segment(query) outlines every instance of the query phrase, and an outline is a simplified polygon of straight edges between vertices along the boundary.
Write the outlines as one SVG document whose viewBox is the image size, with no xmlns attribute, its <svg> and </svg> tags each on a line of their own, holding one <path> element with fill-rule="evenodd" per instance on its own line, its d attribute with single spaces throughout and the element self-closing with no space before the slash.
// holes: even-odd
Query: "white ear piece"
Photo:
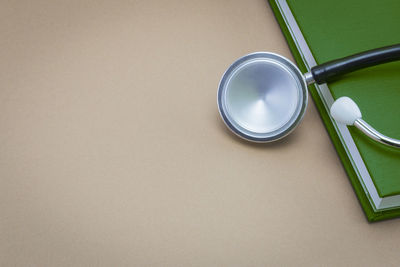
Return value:
<svg viewBox="0 0 400 267">
<path fill-rule="evenodd" d="M 340 97 L 333 103 L 330 109 L 330 113 L 333 118 L 337 121 L 344 124 L 349 125 L 353 125 L 354 123 L 357 119 L 361 119 L 362 116 L 359 108 L 357 105 L 351 98 L 347 97 Z"/>
<path fill-rule="evenodd" d="M 400 140 L 391 138 L 384 135 L 379 132 L 363 120 L 360 110 L 354 101 L 348 97 L 341 97 L 332 104 L 330 111 L 331 115 L 337 122 L 349 125 L 353 125 L 357 128 L 367 136 L 376 141 L 389 146 L 400 148 Z"/>
</svg>

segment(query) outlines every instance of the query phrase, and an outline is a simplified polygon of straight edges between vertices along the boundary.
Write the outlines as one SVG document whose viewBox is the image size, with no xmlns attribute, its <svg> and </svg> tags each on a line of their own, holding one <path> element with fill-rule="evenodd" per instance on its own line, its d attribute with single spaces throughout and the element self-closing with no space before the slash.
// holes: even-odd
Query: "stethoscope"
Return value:
<svg viewBox="0 0 400 267">
<path fill-rule="evenodd" d="M 325 63 L 314 67 L 307 73 L 303 75 L 299 68 L 286 58 L 277 54 L 268 52 L 258 52 L 246 55 L 236 60 L 224 73 L 219 85 L 217 99 L 218 107 L 221 117 L 229 129 L 238 136 L 252 142 L 271 142 L 283 138 L 293 131 L 301 121 L 305 113 L 308 101 L 307 85 L 314 84 L 323 84 L 344 74 L 368 67 L 393 61 L 400 60 L 400 44 L 391 46 L 375 49 Z M 332 104 L 330 111 L 332 118 L 338 122 L 355 126 L 372 139 L 383 144 L 400 148 L 400 141 L 386 136 L 380 133 L 363 120 L 360 110 L 354 101 L 347 97 L 341 97 Z"/>
</svg>

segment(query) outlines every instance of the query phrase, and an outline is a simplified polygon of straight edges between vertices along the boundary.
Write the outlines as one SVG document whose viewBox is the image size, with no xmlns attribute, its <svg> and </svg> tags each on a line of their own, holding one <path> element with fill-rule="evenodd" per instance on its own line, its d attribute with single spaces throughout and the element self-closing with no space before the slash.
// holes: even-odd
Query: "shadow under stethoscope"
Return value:
<svg viewBox="0 0 400 267">
<path fill-rule="evenodd" d="M 221 119 L 218 111 L 216 111 L 214 117 L 215 124 L 217 125 L 221 132 L 223 134 L 228 137 L 234 142 L 240 143 L 242 145 L 256 149 L 262 149 L 266 148 L 271 149 L 281 149 L 284 147 L 289 146 L 299 141 L 300 135 L 300 131 L 295 131 L 289 135 L 281 139 L 277 140 L 273 142 L 261 143 L 251 142 L 240 137 L 230 130 Z"/>
</svg>

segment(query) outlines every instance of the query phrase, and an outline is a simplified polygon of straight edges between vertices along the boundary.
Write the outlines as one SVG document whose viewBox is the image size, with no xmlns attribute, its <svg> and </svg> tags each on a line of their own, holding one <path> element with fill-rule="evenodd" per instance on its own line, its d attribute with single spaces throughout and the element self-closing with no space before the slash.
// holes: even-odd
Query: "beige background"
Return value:
<svg viewBox="0 0 400 267">
<path fill-rule="evenodd" d="M 399 261 L 400 220 L 368 224 L 312 101 L 302 125 L 288 138 L 278 143 L 267 145 L 254 145 L 239 140 L 228 132 L 219 117 L 216 105 L 216 89 L 222 73 L 236 58 L 253 51 L 266 50 L 292 57 L 270 9 L 265 1 L 29 1 L 2 1 L 0 11 L 0 262 L 1 266 L 259 266 L 267 265 L 303 266 L 360 266 L 397 265 Z"/>
</svg>

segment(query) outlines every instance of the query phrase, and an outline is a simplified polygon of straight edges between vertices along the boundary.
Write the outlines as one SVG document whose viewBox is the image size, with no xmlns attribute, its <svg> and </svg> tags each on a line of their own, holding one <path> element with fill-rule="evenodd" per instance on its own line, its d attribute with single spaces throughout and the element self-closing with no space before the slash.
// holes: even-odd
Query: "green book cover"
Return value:
<svg viewBox="0 0 400 267">
<path fill-rule="evenodd" d="M 342 96 L 347 96 L 353 99 L 359 106 L 366 121 L 384 134 L 400 140 L 400 80 L 400 62 L 393 62 L 351 73 L 334 82 L 319 86 L 309 86 L 310 92 L 319 112 L 369 221 L 376 221 L 400 216 L 400 150 L 384 146 L 369 139 L 356 128 L 337 124 L 329 115 L 329 108 L 334 100 Z M 312 66 L 367 50 L 400 43 L 400 1 L 396 0 L 373 1 L 369 0 L 334 1 L 302 0 L 269 0 L 270 4 L 286 38 L 297 63 L 303 72 L 308 72 Z"/>
</svg>

